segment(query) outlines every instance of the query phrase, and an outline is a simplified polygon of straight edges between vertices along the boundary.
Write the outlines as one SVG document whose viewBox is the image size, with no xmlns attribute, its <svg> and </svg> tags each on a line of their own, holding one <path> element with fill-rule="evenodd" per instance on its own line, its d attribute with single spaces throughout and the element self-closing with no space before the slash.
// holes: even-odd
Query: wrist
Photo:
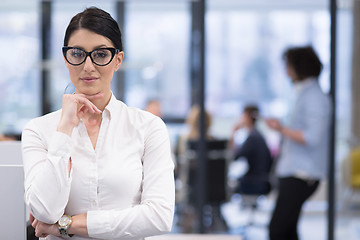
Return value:
<svg viewBox="0 0 360 240">
<path fill-rule="evenodd" d="M 58 227 L 58 233 L 63 237 L 72 237 L 72 234 L 69 234 L 68 232 L 71 226 L 72 222 L 72 217 L 64 214 L 59 220 L 57 223 Z"/>
<path fill-rule="evenodd" d="M 65 124 L 59 123 L 58 128 L 57 126 L 57 131 L 65 134 L 71 137 L 74 126 L 72 126 L 69 124 Z"/>
<path fill-rule="evenodd" d="M 72 216 L 72 222 L 71 227 L 68 232 L 70 234 L 74 234 L 84 236 L 88 236 L 87 227 L 87 215 L 86 213 L 84 214 L 80 214 Z"/>
<path fill-rule="evenodd" d="M 278 130 L 280 134 L 285 135 L 285 131 L 286 133 L 285 129 L 286 131 L 285 127 L 284 127 L 281 125 L 280 125 Z"/>
</svg>

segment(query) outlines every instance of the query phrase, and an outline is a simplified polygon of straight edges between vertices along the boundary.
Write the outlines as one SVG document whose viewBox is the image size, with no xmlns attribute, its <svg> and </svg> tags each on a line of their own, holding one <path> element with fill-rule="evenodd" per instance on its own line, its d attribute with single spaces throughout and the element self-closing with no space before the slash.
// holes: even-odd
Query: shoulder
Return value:
<svg viewBox="0 0 360 240">
<path fill-rule="evenodd" d="M 264 141 L 264 137 L 263 136 L 257 129 L 253 129 L 250 133 L 247 140 L 251 142 L 251 143 L 255 143 L 255 142 L 259 144 L 260 143 Z"/>
<path fill-rule="evenodd" d="M 25 126 L 23 132 L 28 130 L 38 132 L 43 132 L 49 134 L 50 132 L 55 131 L 61 116 L 61 110 L 57 110 L 57 111 L 35 118 L 29 121 Z"/>
<path fill-rule="evenodd" d="M 314 82 L 304 91 L 303 98 L 301 99 L 309 104 L 314 105 L 321 105 L 325 107 L 327 105 L 331 106 L 330 105 L 331 100 L 329 95 L 323 92 L 318 82 Z"/>
<path fill-rule="evenodd" d="M 134 107 L 130 107 L 128 106 L 124 103 L 118 100 L 116 102 L 116 109 L 115 117 L 117 122 L 120 122 L 130 128 L 133 128 L 138 130 L 142 130 L 158 128 L 166 128 L 164 123 L 162 119 L 148 112 L 138 108 Z"/>
</svg>

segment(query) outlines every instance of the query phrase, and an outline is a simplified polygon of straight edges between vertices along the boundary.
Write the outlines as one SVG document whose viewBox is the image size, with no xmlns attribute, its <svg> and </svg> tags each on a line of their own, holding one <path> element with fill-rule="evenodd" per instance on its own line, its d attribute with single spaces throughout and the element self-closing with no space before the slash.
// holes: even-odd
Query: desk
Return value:
<svg viewBox="0 0 360 240">
<path fill-rule="evenodd" d="M 167 234 L 165 235 L 155 236 L 146 238 L 146 240 L 242 240 L 242 237 L 240 236 L 229 235 L 211 234 Z"/>
<path fill-rule="evenodd" d="M 25 207 L 24 198 L 24 172 L 22 164 L 21 151 L 21 143 L 16 141 L 12 142 L 0 142 L 0 197 L 0 211 L 1 215 L 0 220 L 0 239 L 11 239 L 22 240 L 26 239 Z"/>
</svg>

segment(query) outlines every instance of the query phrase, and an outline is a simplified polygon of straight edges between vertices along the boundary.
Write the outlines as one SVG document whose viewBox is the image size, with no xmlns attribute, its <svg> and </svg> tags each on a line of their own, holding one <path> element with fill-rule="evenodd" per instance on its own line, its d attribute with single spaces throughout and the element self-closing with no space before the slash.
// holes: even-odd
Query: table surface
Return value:
<svg viewBox="0 0 360 240">
<path fill-rule="evenodd" d="M 156 236 L 146 238 L 146 240 L 193 240 L 240 240 L 243 238 L 240 236 L 229 235 L 211 234 L 168 234 L 164 235 Z"/>
</svg>

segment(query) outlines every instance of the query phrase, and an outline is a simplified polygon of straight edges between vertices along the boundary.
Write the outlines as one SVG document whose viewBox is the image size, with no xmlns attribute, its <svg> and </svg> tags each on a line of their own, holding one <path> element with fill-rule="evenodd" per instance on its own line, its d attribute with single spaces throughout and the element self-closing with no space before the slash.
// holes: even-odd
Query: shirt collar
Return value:
<svg viewBox="0 0 360 240">
<path fill-rule="evenodd" d="M 295 89 L 297 94 L 300 94 L 303 90 L 309 86 L 314 82 L 316 81 L 316 78 L 314 77 L 310 77 L 303 80 L 304 81 L 296 82 L 295 85 Z"/>
<path fill-rule="evenodd" d="M 104 111 L 109 115 L 109 119 L 111 119 L 112 115 L 114 115 L 117 108 L 116 109 L 116 104 L 117 100 L 115 96 L 111 92 L 111 97 L 109 102 L 105 108 Z"/>
</svg>

